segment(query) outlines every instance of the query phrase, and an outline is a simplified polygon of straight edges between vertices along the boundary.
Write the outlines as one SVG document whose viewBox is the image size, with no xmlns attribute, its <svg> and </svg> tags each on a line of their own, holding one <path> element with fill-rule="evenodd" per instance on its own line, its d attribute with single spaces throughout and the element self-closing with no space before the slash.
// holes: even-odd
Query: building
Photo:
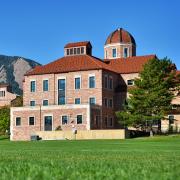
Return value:
<svg viewBox="0 0 180 180">
<path fill-rule="evenodd" d="M 8 84 L 4 83 L 0 83 L 0 107 L 7 106 L 11 105 L 11 101 L 15 99 L 17 97 L 13 92 L 12 94 L 11 88 Z"/>
<path fill-rule="evenodd" d="M 174 93 L 174 98 L 173 98 L 171 103 L 172 105 L 172 111 L 171 109 L 168 115 L 165 120 L 162 120 L 161 123 L 161 131 L 164 132 L 168 132 L 169 130 L 172 131 L 176 132 L 180 132 L 180 91 L 179 86 L 177 89 L 176 87 L 173 93 Z M 180 78 L 180 71 L 176 71 L 176 76 L 179 76 Z M 179 78 L 177 78 L 177 83 L 179 83 Z"/>
<path fill-rule="evenodd" d="M 57 129 L 68 130 L 74 128 L 78 130 L 109 129 L 117 129 L 121 127 L 116 118 L 115 112 L 122 109 L 122 105 L 128 95 L 127 90 L 132 86 L 134 82 L 133 80 L 138 77 L 139 72 L 143 69 L 143 65 L 151 59 L 155 58 L 156 55 L 136 56 L 136 44 L 135 40 L 131 34 L 123 29 L 121 28 L 111 33 L 106 40 L 104 47 L 104 61 L 92 55 L 92 46 L 89 41 L 72 43 L 65 45 L 64 50 L 64 57 L 57 60 L 46 65 L 36 67 L 25 75 L 25 79 L 23 85 L 23 107 L 11 108 L 11 140 L 29 140 L 31 135 L 36 134 L 37 131 L 53 131 Z"/>
</svg>

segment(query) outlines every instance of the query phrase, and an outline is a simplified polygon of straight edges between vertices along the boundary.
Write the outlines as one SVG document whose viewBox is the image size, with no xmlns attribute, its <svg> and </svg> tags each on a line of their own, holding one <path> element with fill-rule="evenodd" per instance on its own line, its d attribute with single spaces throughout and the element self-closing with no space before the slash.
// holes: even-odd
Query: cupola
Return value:
<svg viewBox="0 0 180 180">
<path fill-rule="evenodd" d="M 83 55 L 87 54 L 88 55 L 92 55 L 92 46 L 90 42 L 88 41 L 82 41 L 84 42 L 80 42 L 70 43 L 66 44 L 64 48 L 64 55 L 67 56 Z"/>
<path fill-rule="evenodd" d="M 135 56 L 136 56 L 136 44 L 135 40 L 131 34 L 127 31 L 121 28 L 118 28 L 109 35 L 105 43 L 104 48 L 104 53 L 105 59 L 109 59 L 124 58 Z"/>
</svg>

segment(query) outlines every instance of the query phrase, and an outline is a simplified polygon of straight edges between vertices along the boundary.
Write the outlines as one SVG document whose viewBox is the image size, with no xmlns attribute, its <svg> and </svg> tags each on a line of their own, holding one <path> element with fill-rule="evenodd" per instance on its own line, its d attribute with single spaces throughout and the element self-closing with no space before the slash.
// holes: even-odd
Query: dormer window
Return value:
<svg viewBox="0 0 180 180">
<path fill-rule="evenodd" d="M 92 46 L 90 42 L 88 41 L 85 41 L 83 42 L 70 43 L 68 44 L 63 48 L 65 48 L 64 50 L 65 56 L 81 55 L 88 54 L 86 55 L 91 55 L 92 53 Z"/>
<path fill-rule="evenodd" d="M 77 48 L 77 54 L 80 54 L 80 48 Z"/>
<path fill-rule="evenodd" d="M 84 54 L 84 47 L 81 47 L 81 54 Z"/>
<path fill-rule="evenodd" d="M 74 47 L 74 55 L 76 55 L 77 51 L 76 47 L 75 49 Z"/>
<path fill-rule="evenodd" d="M 69 49 L 66 50 L 67 53 L 65 54 L 69 55 Z"/>
<path fill-rule="evenodd" d="M 71 48 L 70 51 L 70 55 L 73 55 L 73 48 Z"/>
</svg>

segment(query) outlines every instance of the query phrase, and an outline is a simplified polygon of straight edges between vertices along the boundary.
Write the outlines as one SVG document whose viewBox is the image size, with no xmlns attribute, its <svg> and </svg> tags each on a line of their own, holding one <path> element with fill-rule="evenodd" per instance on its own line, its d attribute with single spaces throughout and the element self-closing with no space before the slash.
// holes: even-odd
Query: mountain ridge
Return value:
<svg viewBox="0 0 180 180">
<path fill-rule="evenodd" d="M 12 92 L 19 95 L 22 95 L 22 83 L 24 78 L 24 74 L 35 67 L 41 65 L 41 64 L 33 60 L 19 56 L 14 56 L 0 55 L 0 83 L 5 83 L 9 84 L 12 88 Z"/>
</svg>

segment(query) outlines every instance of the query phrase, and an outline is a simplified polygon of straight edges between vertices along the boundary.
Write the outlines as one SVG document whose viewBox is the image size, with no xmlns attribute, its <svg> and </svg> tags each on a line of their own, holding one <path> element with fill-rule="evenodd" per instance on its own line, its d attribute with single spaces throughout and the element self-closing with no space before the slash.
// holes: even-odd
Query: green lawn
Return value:
<svg viewBox="0 0 180 180">
<path fill-rule="evenodd" d="M 175 180 L 180 178 L 180 136 L 172 136 L 170 137 L 164 137 L 144 138 L 124 140 L 103 140 L 81 141 L 50 141 L 28 142 L 11 142 L 7 140 L 0 140 L 0 179 L 57 179 L 77 179 L 75 180 L 84 179 L 121 179 L 119 180 L 128 179 L 136 180 L 145 179 L 169 179 Z"/>
</svg>

